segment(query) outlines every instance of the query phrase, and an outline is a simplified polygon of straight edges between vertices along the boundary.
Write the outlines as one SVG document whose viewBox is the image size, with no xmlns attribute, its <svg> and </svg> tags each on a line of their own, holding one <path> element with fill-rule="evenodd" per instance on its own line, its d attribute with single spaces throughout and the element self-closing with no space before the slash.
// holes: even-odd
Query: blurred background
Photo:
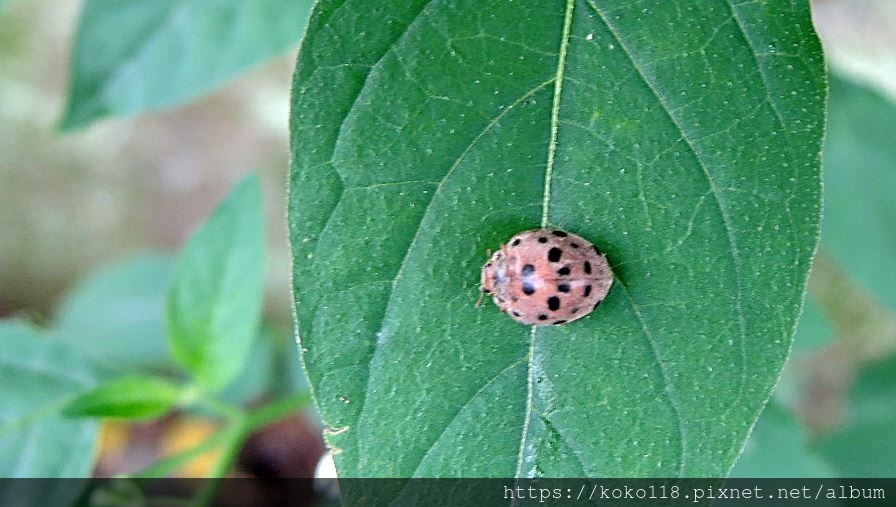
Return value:
<svg viewBox="0 0 896 507">
<path fill-rule="evenodd" d="M 71 60 L 79 16 L 87 1 L 15 0 L 0 3 L 0 318 L 18 316 L 45 327 L 58 339 L 75 341 L 85 355 L 128 368 L 164 373 L 173 369 L 164 328 L 164 301 L 174 270 L 174 259 L 184 242 L 239 180 L 252 169 L 261 176 L 268 226 L 267 280 L 262 337 L 247 371 L 224 396 L 229 401 L 251 406 L 305 388 L 292 332 L 289 256 L 285 219 L 285 196 L 288 168 L 288 116 L 291 76 L 302 26 L 285 31 L 295 39 L 256 63 L 251 62 L 216 87 L 167 109 L 124 119 L 104 118 L 73 131 L 61 132 L 71 80 Z M 101 434 L 101 450 L 94 474 L 103 477 L 139 471 L 164 456 L 191 448 L 219 429 L 210 418 L 183 414 L 148 423 L 104 423 Z M 286 418 L 250 438 L 237 463 L 239 474 L 310 477 L 324 450 L 317 421 L 310 410 L 306 416 Z M 211 451 L 178 472 L 185 477 L 206 477 L 218 457 Z"/>
<path fill-rule="evenodd" d="M 269 228 L 269 252 L 263 340 L 250 370 L 226 396 L 247 405 L 304 388 L 292 337 L 289 256 L 284 215 L 288 160 L 288 115 L 291 75 L 299 39 L 208 91 L 172 107 L 125 118 L 105 118 L 65 133 L 59 127 L 65 116 L 74 38 L 83 2 L 64 0 L 0 0 L 0 317 L 18 316 L 47 327 L 58 339 L 77 339 L 85 352 L 163 371 L 170 364 L 165 343 L 163 301 L 172 270 L 172 256 L 239 178 L 252 168 L 262 176 Z M 735 470 L 735 475 L 896 476 L 896 268 L 896 207 L 891 196 L 896 182 L 896 48 L 896 4 L 890 0 L 815 0 L 813 17 L 833 73 L 829 139 L 825 154 L 826 210 L 823 240 L 810 284 L 810 295 L 793 354 L 778 389 Z M 207 419 L 180 414 L 149 423 L 104 423 L 96 476 L 135 472 L 165 455 L 193 446 L 217 428 Z M 313 413 L 277 422 L 250 438 L 237 461 L 237 474 L 310 477 L 324 449 Z M 184 476 L 204 476 L 215 459 L 212 453 L 180 471 Z M 121 335 L 139 336 L 140 348 L 110 346 Z"/>
</svg>

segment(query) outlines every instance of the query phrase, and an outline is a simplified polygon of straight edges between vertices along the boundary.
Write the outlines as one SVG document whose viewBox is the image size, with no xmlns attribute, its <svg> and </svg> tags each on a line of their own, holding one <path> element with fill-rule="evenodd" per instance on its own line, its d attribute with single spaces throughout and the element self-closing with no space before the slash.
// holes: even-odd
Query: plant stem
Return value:
<svg viewBox="0 0 896 507">
<path fill-rule="evenodd" d="M 275 401 L 260 408 L 247 416 L 237 412 L 236 416 L 230 418 L 231 426 L 222 432 L 225 436 L 226 442 L 223 452 L 211 472 L 209 478 L 205 480 L 193 503 L 193 507 L 206 507 L 210 505 L 221 479 L 225 477 L 232 467 L 246 439 L 257 430 L 305 407 L 311 400 L 310 393 L 304 392 Z"/>
<path fill-rule="evenodd" d="M 229 404 L 220 400 L 211 394 L 201 393 L 196 402 L 197 406 L 205 407 L 221 416 L 231 423 L 234 421 L 243 417 L 243 413 L 239 407 Z"/>
<path fill-rule="evenodd" d="M 226 437 L 226 444 L 220 456 L 211 471 L 208 478 L 204 480 L 202 486 L 192 502 L 194 507 L 205 507 L 210 505 L 221 479 L 225 477 L 233 465 L 245 439 L 250 433 L 245 417 L 241 416 L 238 421 L 234 421 L 233 425 L 222 432 Z"/>
<path fill-rule="evenodd" d="M 166 457 L 147 468 L 131 476 L 137 478 L 162 478 L 171 475 L 173 472 L 182 468 L 200 455 L 220 446 L 225 442 L 227 435 L 227 431 L 218 431 L 197 445 L 191 448 Z"/>
<path fill-rule="evenodd" d="M 263 427 L 305 407 L 310 403 L 311 397 L 309 392 L 303 392 L 280 399 L 259 408 L 248 417 L 248 424 L 253 430 Z"/>
</svg>

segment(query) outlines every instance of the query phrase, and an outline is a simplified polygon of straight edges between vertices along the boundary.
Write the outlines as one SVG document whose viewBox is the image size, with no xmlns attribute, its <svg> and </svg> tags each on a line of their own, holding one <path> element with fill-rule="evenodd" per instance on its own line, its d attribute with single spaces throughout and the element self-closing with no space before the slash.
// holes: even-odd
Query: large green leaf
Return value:
<svg viewBox="0 0 896 507">
<path fill-rule="evenodd" d="M 896 310 L 896 270 L 891 268 L 896 257 L 896 201 L 893 197 L 893 190 L 896 185 L 896 145 L 893 141 L 893 134 L 896 130 L 896 104 L 874 91 L 842 79 L 831 79 L 831 88 L 828 133 L 824 153 L 825 175 L 825 214 L 822 238 L 823 245 L 847 272 L 892 310 Z"/>
<path fill-rule="evenodd" d="M 179 258 L 167 305 L 168 332 L 174 359 L 190 371 L 205 387 L 215 390 L 225 387 L 242 371 L 250 356 L 258 331 L 262 306 L 265 263 L 265 224 L 260 183 L 257 175 L 253 174 L 244 179 L 217 208 L 214 213 L 190 239 Z"/>
<path fill-rule="evenodd" d="M 825 91 L 823 62 L 805 2 L 632 2 L 589 0 L 532 2 L 414 1 L 404 2 L 323 0 L 313 12 L 296 70 L 292 113 L 293 161 L 289 215 L 294 259 L 294 288 L 303 357 L 342 476 L 722 476 L 728 472 L 779 374 L 790 343 L 819 229 L 819 159 Z M 583 235 L 606 251 L 618 279 L 603 306 L 591 316 L 562 327 L 523 328 L 489 304 L 476 309 L 479 270 L 488 252 L 517 232 L 546 224 Z"/>
<path fill-rule="evenodd" d="M 0 436 L 0 477 L 90 477 L 99 427 L 95 421 L 66 419 L 59 412 L 65 404 L 95 383 L 95 377 L 84 358 L 64 344 L 48 339 L 29 326 L 13 321 L 1 321 L 0 326 Z"/>
<path fill-rule="evenodd" d="M 82 353 L 107 366 L 126 368 L 165 367 L 171 365 L 164 320 L 165 300 L 174 270 L 173 260 L 166 255 L 153 254 L 139 256 L 106 267 L 83 280 L 64 301 L 58 312 L 53 336 L 76 344 Z"/>
<path fill-rule="evenodd" d="M 72 58 L 72 79 L 68 110 L 61 124 L 66 130 L 80 127 L 105 116 L 124 116 L 186 102 L 197 97 L 251 66 L 277 54 L 299 42 L 312 0 L 88 0 L 84 7 Z"/>
</svg>

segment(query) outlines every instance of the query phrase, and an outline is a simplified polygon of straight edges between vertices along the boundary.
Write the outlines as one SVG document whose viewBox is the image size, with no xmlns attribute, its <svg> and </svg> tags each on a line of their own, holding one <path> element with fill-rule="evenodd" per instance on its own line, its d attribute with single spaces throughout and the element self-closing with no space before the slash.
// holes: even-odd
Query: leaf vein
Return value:
<svg viewBox="0 0 896 507">
<path fill-rule="evenodd" d="M 556 72 L 554 79 L 554 92 L 551 111 L 550 135 L 548 147 L 543 194 L 541 227 L 547 227 L 551 193 L 553 167 L 555 162 L 559 127 L 559 117 L 565 68 L 569 45 L 575 0 L 567 0 L 565 11 Z M 529 426 L 533 411 L 534 385 L 533 381 L 534 369 L 534 354 L 537 337 L 537 327 L 532 325 L 528 355 L 527 392 L 526 404 L 515 477 L 520 478 L 525 457 L 526 443 L 528 439 Z"/>
<path fill-rule="evenodd" d="M 718 187 L 710 172 L 707 164 L 696 147 L 691 137 L 685 130 L 664 99 L 659 93 L 655 84 L 649 79 L 629 47 L 622 39 L 617 30 L 610 22 L 593 0 L 585 0 L 605 26 L 612 36 L 616 40 L 643 82 L 654 96 L 668 118 L 676 128 L 700 167 L 709 185 L 723 221 L 729 243 L 732 260 L 735 272 L 736 295 L 735 300 L 738 317 L 738 324 L 740 333 L 741 363 L 741 370 L 742 374 L 739 388 L 739 392 L 743 391 L 746 373 L 746 325 L 742 305 L 743 292 L 741 278 L 742 269 L 740 255 L 728 209 L 722 198 Z M 684 466 L 686 455 L 682 454 L 682 468 Z M 686 450 L 686 442 L 682 441 L 682 446 Z"/>
<path fill-rule="evenodd" d="M 627 285 L 617 276 L 615 282 L 621 287 L 623 292 L 630 303 L 637 319 L 649 344 L 654 357 L 664 378 L 665 392 L 674 413 L 678 422 L 679 429 L 680 443 L 679 476 L 683 476 L 687 459 L 686 447 L 688 434 L 682 414 L 683 410 L 675 394 L 668 366 L 660 353 L 655 339 L 643 315 L 640 310 L 640 306 L 635 301 Z"/>
<path fill-rule="evenodd" d="M 507 115 L 523 102 L 553 82 L 553 78 L 532 88 L 522 95 L 493 118 L 471 141 L 455 160 L 438 183 L 422 214 L 413 236 L 399 265 L 397 272 L 391 282 L 388 299 L 384 307 L 385 311 L 380 323 L 380 332 L 382 332 L 389 308 L 394 306 L 395 289 L 403 276 L 406 265 L 424 228 L 423 222 L 429 214 L 433 204 L 437 199 L 445 184 L 466 157 L 481 140 Z M 370 376 L 369 372 L 372 367 L 377 348 L 375 344 L 373 356 L 368 362 L 368 374 L 365 381 L 364 398 L 361 402 L 359 420 L 363 419 L 367 407 L 366 401 L 370 393 Z"/>
<path fill-rule="evenodd" d="M 750 37 L 747 32 L 740 17 L 740 14 L 731 0 L 725 0 L 732 13 L 732 16 L 739 31 L 750 51 L 751 55 L 758 70 L 759 75 L 766 93 L 767 100 L 775 115 L 781 128 L 785 129 L 785 123 L 782 115 L 772 97 L 769 81 L 764 68 L 760 63 L 757 52 Z"/>
<path fill-rule="evenodd" d="M 500 378 L 513 369 L 523 364 L 523 359 L 519 359 L 503 369 L 486 382 L 474 393 L 470 397 L 464 404 L 460 406 L 450 420 L 444 427 L 438 436 L 434 439 L 432 444 L 427 451 L 421 458 L 410 477 L 418 477 L 418 472 L 436 447 L 437 443 L 444 437 L 451 425 L 460 415 L 477 397 L 483 393 Z"/>
</svg>

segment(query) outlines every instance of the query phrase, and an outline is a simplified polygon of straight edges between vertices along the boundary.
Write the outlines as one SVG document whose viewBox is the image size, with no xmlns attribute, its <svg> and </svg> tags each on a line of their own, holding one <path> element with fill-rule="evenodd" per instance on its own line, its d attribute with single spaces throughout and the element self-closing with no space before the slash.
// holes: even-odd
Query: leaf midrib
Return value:
<svg viewBox="0 0 896 507">
<path fill-rule="evenodd" d="M 383 330 L 389 310 L 393 306 L 397 284 L 401 280 L 408 261 L 423 229 L 422 225 L 435 201 L 446 183 L 455 170 L 478 143 L 489 132 L 508 114 L 529 98 L 553 82 L 558 89 L 555 77 L 541 83 L 524 93 L 492 119 L 467 146 L 455 160 L 440 180 L 428 182 L 437 184 L 423 212 L 419 223 L 400 263 L 393 280 L 380 280 L 375 283 L 390 283 L 388 300 L 384 306 L 383 315 L 380 320 L 379 333 Z M 332 148 L 329 163 L 338 145 L 338 139 L 344 135 L 346 123 L 368 84 L 371 76 L 376 68 L 398 44 L 426 12 L 434 1 L 430 0 L 423 5 L 410 21 L 405 29 L 371 65 L 350 106 L 339 125 L 337 139 Z M 365 418 L 371 386 L 369 374 L 378 350 L 376 342 L 367 366 L 367 374 L 364 380 L 364 396 L 359 402 L 360 407 L 356 421 L 356 426 L 360 426 L 360 421 Z M 555 120 L 552 126 L 552 135 L 549 159 L 552 165 L 556 147 L 556 137 L 559 121 L 559 94 L 551 111 Z M 335 167 L 334 168 L 342 186 L 337 202 L 343 199 L 346 191 L 357 187 L 345 187 L 345 180 Z M 333 217 L 335 210 L 334 206 L 322 229 L 322 233 L 327 229 Z M 550 172 L 546 172 L 547 193 L 550 189 Z M 386 184 L 404 184 L 412 181 L 393 181 Z M 569 11 L 575 0 L 567 0 L 567 7 Z M 418 469 L 427 453 L 423 454 Z M 529 369 L 531 372 L 532 362 L 530 357 Z M 571 10 L 567 21 L 571 21 Z M 543 203 L 549 202 L 549 196 Z"/>
<path fill-rule="evenodd" d="M 541 228 L 547 227 L 550 205 L 553 168 L 555 162 L 559 127 L 559 117 L 565 71 L 565 65 L 568 53 L 575 0 L 567 0 L 564 16 L 564 20 L 557 60 L 557 67 L 554 79 L 554 93 L 551 110 L 550 133 L 545 171 L 542 207 Z M 527 392 L 523 424 L 521 432 L 515 477 L 520 478 L 525 460 L 526 443 L 528 439 L 530 422 L 533 414 L 535 350 L 537 345 L 538 327 L 533 325 L 530 329 L 530 337 L 527 358 Z"/>
<path fill-rule="evenodd" d="M 388 315 L 389 309 L 393 307 L 395 295 L 395 290 L 404 273 L 407 263 L 423 229 L 422 225 L 430 210 L 448 180 L 455 170 L 472 150 L 501 120 L 518 106 L 553 82 L 553 78 L 532 88 L 522 95 L 493 118 L 468 145 L 464 150 L 455 160 L 445 175 L 441 178 L 423 212 L 420 221 L 400 263 L 399 268 L 391 282 L 388 299 L 384 307 L 384 312 L 380 322 L 378 334 L 382 332 L 385 327 L 385 321 Z M 361 406 L 358 421 L 362 420 L 365 416 L 367 407 L 366 402 L 370 394 L 369 371 L 373 364 L 377 349 L 375 344 L 374 351 L 368 364 L 368 374 L 365 380 L 364 397 L 360 402 Z M 462 410 L 463 406 L 458 410 L 458 414 Z M 441 438 L 437 437 L 434 442 Z"/>
<path fill-rule="evenodd" d="M 104 97 L 121 76 L 137 62 L 160 34 L 171 25 L 173 20 L 180 15 L 190 1 L 180 2 L 172 6 L 170 11 L 162 18 L 161 22 L 149 29 L 144 37 L 137 38 L 134 45 L 129 48 L 125 51 L 121 60 L 123 63 L 104 75 L 103 85 L 97 90 L 96 98 Z"/>
</svg>

